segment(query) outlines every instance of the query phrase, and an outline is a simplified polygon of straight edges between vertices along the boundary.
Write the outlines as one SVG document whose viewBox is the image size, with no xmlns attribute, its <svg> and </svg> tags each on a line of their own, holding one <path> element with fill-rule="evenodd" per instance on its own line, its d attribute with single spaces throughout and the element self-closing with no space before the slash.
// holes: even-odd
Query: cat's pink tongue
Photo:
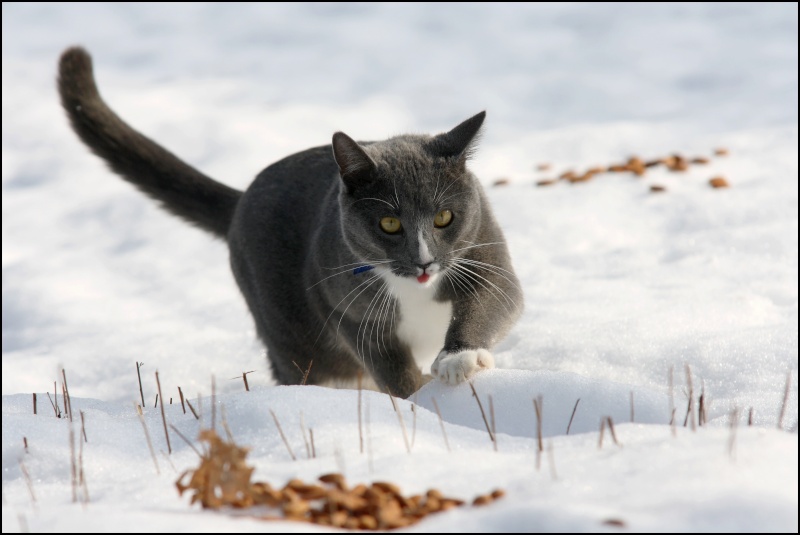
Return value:
<svg viewBox="0 0 800 535">
<path fill-rule="evenodd" d="M 431 276 L 423 272 L 423 274 L 417 277 L 418 282 L 420 283 L 424 283 L 428 281 L 430 277 Z"/>
</svg>

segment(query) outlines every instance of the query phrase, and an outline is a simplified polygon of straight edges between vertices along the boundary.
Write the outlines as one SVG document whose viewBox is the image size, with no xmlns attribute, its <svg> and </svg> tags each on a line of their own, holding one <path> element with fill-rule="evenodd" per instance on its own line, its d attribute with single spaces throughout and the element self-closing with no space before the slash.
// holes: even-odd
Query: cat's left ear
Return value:
<svg viewBox="0 0 800 535">
<path fill-rule="evenodd" d="M 435 154 L 447 158 L 458 158 L 461 162 L 465 162 L 473 153 L 479 137 L 480 129 L 487 113 L 483 111 L 458 125 L 449 132 L 435 136 L 429 143 L 429 148 Z"/>
<path fill-rule="evenodd" d="M 370 181 L 375 166 L 373 162 L 360 145 L 351 138 L 342 132 L 336 132 L 333 136 L 332 141 L 332 145 L 334 157 L 339 169 L 342 180 L 349 191 Z"/>
</svg>

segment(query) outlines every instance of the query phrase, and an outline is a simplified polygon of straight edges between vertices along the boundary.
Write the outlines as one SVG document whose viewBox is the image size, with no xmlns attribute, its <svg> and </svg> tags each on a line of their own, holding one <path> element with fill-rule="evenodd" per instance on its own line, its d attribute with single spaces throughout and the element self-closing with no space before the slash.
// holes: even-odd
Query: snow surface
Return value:
<svg viewBox="0 0 800 535">
<path fill-rule="evenodd" d="M 177 399 L 177 386 L 208 409 L 212 373 L 236 441 L 251 446 L 256 478 L 277 484 L 341 469 L 351 481 L 390 480 L 410 494 L 434 487 L 465 500 L 499 487 L 508 495 L 488 508 L 464 508 L 428 518 L 409 531 L 616 531 L 602 522 L 619 518 L 633 531 L 798 531 L 797 466 L 798 271 L 797 4 L 542 4 L 520 5 L 246 4 L 3 4 L 2 231 L 3 229 L 3 531 L 296 531 L 317 529 L 305 524 L 269 523 L 191 508 L 172 485 L 179 472 L 196 465 L 195 453 L 173 435 L 170 460 L 159 454 L 160 475 L 155 472 L 133 404 L 139 397 L 134 361 L 142 361 L 147 423 L 157 449 L 166 450 L 158 411 L 152 410 L 157 369 L 165 396 Z M 123 118 L 211 176 L 241 189 L 266 165 L 294 151 L 326 143 L 337 129 L 360 139 L 380 139 L 401 132 L 442 132 L 484 108 L 489 113 L 481 146 L 472 166 L 484 182 L 508 241 L 526 299 L 526 313 L 495 351 L 498 368 L 474 380 L 485 409 L 491 393 L 499 436 L 495 453 L 469 386 L 426 385 L 417 395 L 417 423 L 410 455 L 387 395 L 367 393 L 371 455 L 359 453 L 356 391 L 274 386 L 243 300 L 231 277 L 225 245 L 175 219 L 107 171 L 76 139 L 60 109 L 54 85 L 57 55 L 71 44 L 82 44 L 93 54 L 100 91 Z M 626 174 L 603 176 L 585 184 L 532 187 L 537 180 L 630 157 L 710 156 L 716 146 L 731 152 L 679 175 L 656 168 L 640 180 Z M 75 410 L 86 415 L 85 472 L 91 501 L 85 508 L 71 502 L 67 421 L 55 419 L 45 395 L 65 367 Z M 680 425 L 687 407 L 685 364 L 691 365 L 696 393 L 704 387 L 710 423 L 696 432 L 680 427 L 671 434 L 668 370 L 674 368 L 674 397 Z M 542 395 L 546 453 L 537 471 L 533 398 Z M 166 418 L 187 436 L 196 437 L 199 423 L 172 404 Z M 319 458 L 306 460 L 299 425 L 300 413 L 314 432 Z M 608 440 L 598 449 L 598 427 L 603 416 L 612 416 L 621 448 Z M 300 460 L 291 461 L 267 409 L 276 412 Z M 788 371 L 793 377 L 783 432 L 776 428 Z M 431 399 L 441 407 L 452 452 L 446 449 Z M 724 175 L 732 188 L 714 191 L 707 179 Z M 730 412 L 742 410 L 731 450 Z M 400 401 L 404 422 L 411 435 L 410 401 Z M 36 502 L 32 502 L 19 460 L 30 474 Z M 251 369 L 249 393 L 235 377 Z M 38 415 L 31 414 L 31 392 L 38 392 Z M 650 184 L 665 185 L 667 193 L 649 194 Z M 504 188 L 487 187 L 503 176 L 511 182 Z M 752 406 L 755 426 L 743 426 Z M 579 397 L 569 436 L 565 429 Z"/>
</svg>

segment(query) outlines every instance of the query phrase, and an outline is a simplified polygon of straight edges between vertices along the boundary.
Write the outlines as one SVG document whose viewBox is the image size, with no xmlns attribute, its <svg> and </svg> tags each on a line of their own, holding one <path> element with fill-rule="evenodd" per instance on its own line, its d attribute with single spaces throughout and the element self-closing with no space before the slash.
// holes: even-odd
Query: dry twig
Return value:
<svg viewBox="0 0 800 535">
<path fill-rule="evenodd" d="M 73 417 L 71 403 L 71 398 L 69 394 L 67 382 L 64 368 L 62 368 L 63 387 L 64 393 L 64 401 L 65 409 L 68 413 L 70 421 L 71 422 L 73 421 Z"/>
<path fill-rule="evenodd" d="M 389 394 L 390 399 L 393 407 L 398 417 L 399 424 L 401 428 L 404 440 L 405 445 L 408 453 L 410 454 L 411 450 L 409 441 L 403 419 L 400 411 L 393 396 Z"/>
<path fill-rule="evenodd" d="M 441 412 L 435 398 L 430 398 L 433 404 L 437 414 L 445 444 L 449 453 L 451 450 L 446 434 L 445 428 L 442 417 Z"/>
<path fill-rule="evenodd" d="M 778 429 L 783 430 L 783 421 L 785 417 L 787 407 L 791 389 L 792 373 L 790 369 L 787 373 L 784 394 L 780 411 L 777 425 Z"/>
<path fill-rule="evenodd" d="M 630 390 L 630 422 L 633 423 L 635 419 L 634 393 L 633 390 Z"/>
<path fill-rule="evenodd" d="M 85 416 L 83 411 L 79 411 L 79 412 L 81 419 L 81 433 L 85 442 L 89 442 L 85 431 Z"/>
<path fill-rule="evenodd" d="M 542 432 L 542 397 L 541 395 L 534 399 L 533 402 L 536 418 L 537 445 L 536 456 L 536 466 L 537 472 L 540 468 L 541 462 L 541 457 L 543 449 Z"/>
<path fill-rule="evenodd" d="M 469 381 L 469 384 L 480 410 L 480 412 L 491 441 L 494 442 L 495 438 L 491 430 L 488 422 L 483 408 L 481 402 L 472 382 L 473 381 Z"/>
<path fill-rule="evenodd" d="M 169 453 L 171 456 L 171 447 L 167 425 L 165 414 L 164 404 L 162 402 L 161 407 L 161 412 L 164 430 Z M 161 389 L 158 371 L 156 371 L 155 374 L 158 390 L 158 394 L 161 395 Z"/>
<path fill-rule="evenodd" d="M 362 373 L 360 370 L 357 377 L 358 385 L 358 423 L 359 435 L 360 453 L 363 454 L 364 452 L 364 444 L 362 426 Z"/>
<path fill-rule="evenodd" d="M 598 449 L 601 449 L 602 447 L 604 435 L 606 423 L 606 419 L 604 416 L 601 420 L 599 435 L 598 445 Z"/>
<path fill-rule="evenodd" d="M 686 417 L 684 421 L 684 426 L 685 428 L 688 420 L 690 420 L 692 432 L 696 430 L 696 423 L 694 411 L 694 394 L 692 377 L 690 365 L 686 364 L 685 367 L 689 394 L 688 397 L 689 397 Z"/>
<path fill-rule="evenodd" d="M 246 391 L 249 391 L 249 384 L 246 376 L 251 373 L 253 373 L 257 370 L 250 370 L 252 371 L 243 372 L 241 376 L 243 380 Z M 234 380 L 239 378 L 239 376 L 235 377 L 230 380 Z"/>
<path fill-rule="evenodd" d="M 19 462 L 20 468 L 24 478 L 31 497 L 33 503 L 36 503 L 36 497 L 33 489 L 32 480 L 26 467 L 22 459 L 20 459 Z"/>
<path fill-rule="evenodd" d="M 181 402 L 183 413 L 186 414 L 186 410 L 185 405 L 184 396 L 182 392 L 181 387 L 178 386 L 179 397 Z"/>
<path fill-rule="evenodd" d="M 491 427 L 491 434 L 494 438 L 493 443 L 494 451 L 497 452 L 498 450 L 496 429 L 496 425 L 494 409 L 492 394 L 488 395 Z"/>
<path fill-rule="evenodd" d="M 141 406 L 144 407 L 145 403 L 143 393 L 141 377 L 140 372 L 140 368 L 144 364 L 137 361 L 136 360 L 136 365 L 138 381 L 140 393 L 141 401 Z"/>
<path fill-rule="evenodd" d="M 157 474 L 161 474 L 155 453 L 143 415 L 140 407 L 134 402 L 134 406 L 138 417 L 142 425 L 146 439 L 147 444 L 156 469 Z"/>
<path fill-rule="evenodd" d="M 617 439 L 614 427 L 612 418 L 609 416 L 607 417 L 606 417 L 609 429 L 613 440 L 616 445 L 620 447 L 622 446 L 620 442 Z"/>
<path fill-rule="evenodd" d="M 306 434 L 306 429 L 304 421 L 304 416 L 302 410 L 300 413 L 300 421 L 301 433 L 303 437 L 305 447 L 307 454 L 307 458 L 310 459 L 311 457 L 311 451 L 309 443 Z"/>
<path fill-rule="evenodd" d="M 196 419 L 197 420 L 199 420 L 199 416 L 197 412 L 196 412 L 194 408 L 191 404 L 188 398 L 185 399 L 186 405 L 188 405 L 192 413 Z"/>
<path fill-rule="evenodd" d="M 275 413 L 270 408 L 270 412 L 272 416 L 281 437 L 292 459 L 296 461 L 296 457 L 292 450 L 284 433 L 283 432 L 277 417 Z"/>
<path fill-rule="evenodd" d="M 183 435 L 173 424 L 169 424 L 169 427 L 188 445 L 193 449 L 198 456 L 202 458 L 203 456 L 197 448 L 190 442 L 188 438 Z"/>
<path fill-rule="evenodd" d="M 567 435 L 569 435 L 570 429 L 580 400 L 580 398 L 578 398 L 573 408 L 573 409 L 568 425 L 566 432 Z"/>
</svg>

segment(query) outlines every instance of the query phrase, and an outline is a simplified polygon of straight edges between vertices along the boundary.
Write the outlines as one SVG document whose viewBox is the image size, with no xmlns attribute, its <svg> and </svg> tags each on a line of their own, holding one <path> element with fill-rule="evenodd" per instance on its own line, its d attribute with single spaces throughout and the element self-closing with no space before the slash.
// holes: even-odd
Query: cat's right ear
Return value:
<svg viewBox="0 0 800 535">
<path fill-rule="evenodd" d="M 487 112 L 483 111 L 464 121 L 450 131 L 446 133 L 435 136 L 429 143 L 429 149 L 435 154 L 447 158 L 456 158 L 463 164 L 466 160 L 470 158 L 475 149 L 479 136 L 480 130 Z"/>
<path fill-rule="evenodd" d="M 362 148 L 351 138 L 342 132 L 337 132 L 333 135 L 332 144 L 333 152 L 335 160 L 339 168 L 340 175 L 349 192 L 372 180 L 372 172 L 375 166 L 373 162 Z"/>
</svg>

